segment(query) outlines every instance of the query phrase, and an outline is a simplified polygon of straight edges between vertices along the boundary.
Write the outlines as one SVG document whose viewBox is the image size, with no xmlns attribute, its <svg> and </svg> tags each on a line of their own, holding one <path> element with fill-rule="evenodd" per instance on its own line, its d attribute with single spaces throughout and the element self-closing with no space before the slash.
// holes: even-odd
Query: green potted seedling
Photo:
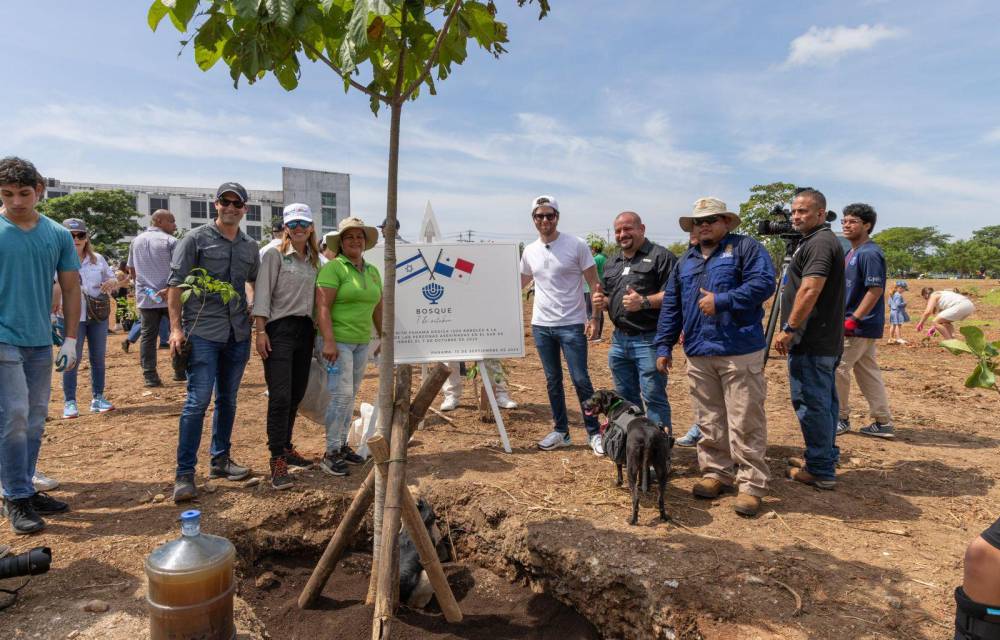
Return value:
<svg viewBox="0 0 1000 640">
<path fill-rule="evenodd" d="M 223 303 L 228 305 L 233 299 L 239 299 L 240 295 L 230 283 L 218 280 L 209 275 L 204 268 L 197 267 L 192 269 L 182 284 L 177 286 L 181 291 L 180 297 L 182 305 L 186 304 L 192 295 L 201 300 L 201 305 L 190 328 L 184 333 L 185 341 L 179 352 L 174 353 L 171 361 L 176 374 L 186 372 L 187 363 L 191 348 L 188 338 L 195 328 L 209 296 L 218 295 Z"/>
<path fill-rule="evenodd" d="M 964 326 L 960 328 L 960 333 L 965 337 L 965 341 L 955 339 L 943 340 L 940 345 L 955 355 L 970 354 L 978 360 L 975 368 L 970 376 L 965 380 L 965 386 L 969 388 L 977 388 L 990 389 L 1000 393 L 1000 388 L 997 384 L 997 377 L 1000 373 L 1000 340 L 988 343 L 982 330 L 975 326 Z"/>
</svg>

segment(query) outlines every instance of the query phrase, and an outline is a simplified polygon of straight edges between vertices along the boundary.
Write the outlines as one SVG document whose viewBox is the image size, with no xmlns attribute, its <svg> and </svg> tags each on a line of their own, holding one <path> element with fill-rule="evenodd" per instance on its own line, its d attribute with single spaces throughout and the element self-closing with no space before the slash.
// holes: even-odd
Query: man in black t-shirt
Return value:
<svg viewBox="0 0 1000 640">
<path fill-rule="evenodd" d="M 792 225 L 803 237 L 791 260 L 781 295 L 781 332 L 777 333 L 775 346 L 779 353 L 787 354 L 791 398 L 805 441 L 805 459 L 790 458 L 789 478 L 827 490 L 835 487 L 835 466 L 839 456 L 835 435 L 839 408 L 835 382 L 835 373 L 843 348 L 843 331 L 845 296 L 844 253 L 838 240 L 826 223 L 826 200 L 822 193 L 813 188 L 799 189 L 792 203 Z"/>
<path fill-rule="evenodd" d="M 1000 518 L 985 531 L 971 542 L 967 548 L 964 559 L 964 573 L 962 586 L 955 589 L 956 608 L 955 640 L 988 640 L 992 638 L 1000 638 Z"/>
</svg>

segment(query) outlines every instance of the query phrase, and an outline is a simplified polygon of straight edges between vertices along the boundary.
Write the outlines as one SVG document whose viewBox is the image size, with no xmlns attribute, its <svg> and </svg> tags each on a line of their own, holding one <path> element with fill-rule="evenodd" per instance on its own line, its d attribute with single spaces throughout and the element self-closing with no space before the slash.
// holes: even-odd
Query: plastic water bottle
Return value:
<svg viewBox="0 0 1000 640">
<path fill-rule="evenodd" d="M 163 297 L 158 295 L 157 291 L 149 287 L 145 287 L 142 291 L 154 302 L 158 304 L 163 302 Z"/>
<path fill-rule="evenodd" d="M 325 364 L 327 373 L 332 375 L 333 374 L 338 374 L 340 370 L 337 362 L 330 363 L 328 360 Z"/>
</svg>

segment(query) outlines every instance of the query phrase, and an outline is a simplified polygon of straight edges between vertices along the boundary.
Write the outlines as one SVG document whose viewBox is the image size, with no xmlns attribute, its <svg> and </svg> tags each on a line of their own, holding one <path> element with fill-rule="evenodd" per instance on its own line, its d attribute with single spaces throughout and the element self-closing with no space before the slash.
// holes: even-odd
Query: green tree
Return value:
<svg viewBox="0 0 1000 640">
<path fill-rule="evenodd" d="M 776 182 L 764 185 L 755 185 L 750 190 L 750 198 L 745 202 L 741 203 L 739 213 L 742 221 L 737 231 L 755 238 L 762 242 L 772 257 L 775 265 L 780 265 L 785 249 L 784 242 L 776 236 L 766 236 L 759 233 L 758 228 L 759 222 L 765 220 L 776 220 L 770 213 L 774 207 L 778 205 L 785 207 L 792 201 L 796 187 L 793 183 Z"/>
<path fill-rule="evenodd" d="M 972 239 L 992 246 L 1000 250 L 1000 225 L 989 225 L 973 232 Z"/>
<path fill-rule="evenodd" d="M 346 92 L 352 88 L 368 96 L 370 108 L 377 115 L 383 105 L 390 111 L 383 308 L 383 337 L 379 376 L 379 433 L 389 440 L 393 411 L 395 249 L 400 128 L 403 106 L 425 88 L 432 94 L 436 93 L 435 81 L 443 81 L 467 58 L 470 39 L 495 57 L 505 52 L 508 25 L 496 19 L 497 7 L 493 0 L 153 0 L 148 13 L 148 25 L 154 30 L 166 16 L 177 30 L 188 35 L 182 47 L 193 41 L 195 62 L 205 71 L 221 60 L 228 66 L 235 87 L 242 76 L 251 84 L 272 73 L 285 90 L 293 90 L 300 80 L 302 59 L 328 66 Z M 404 484 L 406 442 L 390 442 L 392 452 L 386 484 L 395 494 Z M 379 549 L 384 485 L 376 473 L 375 544 Z M 391 531 L 398 526 L 399 509 L 386 511 Z M 549 0 L 538 0 L 539 19 L 549 12 Z M 535 0 L 515 0 L 520 7 Z M 381 615 L 382 624 L 388 625 L 388 616 Z"/>
<path fill-rule="evenodd" d="M 585 239 L 587 245 L 592 248 L 596 247 L 599 253 L 603 253 L 606 249 L 606 243 L 604 238 L 594 232 L 589 232 Z"/>
<path fill-rule="evenodd" d="M 666 248 L 676 256 L 679 257 L 685 253 L 688 249 L 690 245 L 688 242 L 679 241 L 670 244 Z"/>
<path fill-rule="evenodd" d="M 933 255 L 948 243 L 952 236 L 939 232 L 936 227 L 891 227 L 874 234 L 871 239 L 881 246 L 886 255 L 888 271 L 895 275 L 904 275 L 930 271 L 933 267 Z"/>
<path fill-rule="evenodd" d="M 993 272 L 1000 268 L 1000 248 L 975 239 L 970 240 L 958 240 L 940 247 L 932 260 L 935 269 L 941 271 L 955 273 L 963 277 L 975 276 L 983 267 L 989 272 Z"/>
<path fill-rule="evenodd" d="M 135 235 L 141 230 L 138 221 L 140 214 L 135 208 L 133 196 L 121 190 L 108 191 L 82 191 L 39 202 L 38 211 L 59 222 L 69 218 L 80 218 L 87 224 L 92 246 L 101 255 L 121 257 L 127 251 L 127 246 L 121 242 L 127 236 Z"/>
</svg>

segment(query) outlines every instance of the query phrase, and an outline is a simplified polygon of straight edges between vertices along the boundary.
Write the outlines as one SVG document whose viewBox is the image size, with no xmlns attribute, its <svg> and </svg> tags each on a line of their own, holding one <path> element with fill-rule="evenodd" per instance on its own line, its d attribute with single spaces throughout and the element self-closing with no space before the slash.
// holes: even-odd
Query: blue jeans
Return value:
<svg viewBox="0 0 1000 640">
<path fill-rule="evenodd" d="M 76 401 L 77 380 L 79 365 L 82 360 L 84 340 L 88 345 L 88 352 L 92 395 L 96 397 L 104 394 L 106 366 L 106 350 L 108 331 L 108 320 L 98 322 L 86 321 L 79 321 L 78 336 L 76 350 L 78 365 L 71 370 L 63 372 L 62 385 L 66 401 Z"/>
<path fill-rule="evenodd" d="M 839 457 L 839 448 L 834 444 L 839 405 L 835 382 L 835 373 L 840 357 L 799 354 L 789 354 L 788 359 L 790 393 L 793 407 L 800 423 L 805 445 L 806 470 L 817 478 L 826 480 L 835 478 L 835 467 Z"/>
<path fill-rule="evenodd" d="M 212 424 L 211 458 L 229 454 L 231 446 L 230 442 L 236 411 L 238 389 L 250 354 L 250 339 L 236 342 L 231 335 L 227 342 L 218 342 L 190 335 L 191 350 L 187 365 L 187 396 L 180 418 L 176 477 L 194 473 L 203 429 L 203 421 L 214 390 L 215 402 Z"/>
<path fill-rule="evenodd" d="M 532 324 L 532 334 L 545 374 L 550 405 L 553 415 L 555 432 L 568 433 L 568 421 L 560 358 L 560 348 L 564 357 L 583 412 L 582 403 L 593 395 L 593 387 L 590 380 L 587 367 L 587 339 L 584 333 L 582 324 L 550 327 Z M 599 433 L 599 425 L 596 417 L 583 414 L 585 427 L 589 436 Z"/>
<path fill-rule="evenodd" d="M 30 498 L 35 492 L 32 481 L 43 435 L 51 389 L 52 347 L 19 347 L 0 342 L 0 480 L 5 498 L 12 499 Z"/>
<path fill-rule="evenodd" d="M 617 392 L 627 400 L 641 407 L 645 406 L 647 417 L 660 425 L 671 429 L 671 409 L 666 394 L 667 376 L 656 370 L 656 348 L 654 344 L 655 332 L 630 336 L 616 330 L 613 334 L 608 356 L 609 365 Z"/>
<path fill-rule="evenodd" d="M 346 444 L 356 397 L 362 382 L 367 362 L 368 343 L 362 344 L 353 344 L 337 342 L 338 356 L 336 363 L 339 372 L 327 374 L 327 387 L 331 394 L 331 399 L 326 411 L 325 421 L 326 425 L 326 445 L 327 453 L 337 452 Z M 321 351 L 323 342 L 321 336 L 316 339 L 317 351 Z"/>
<path fill-rule="evenodd" d="M 167 317 L 164 317 L 161 321 L 159 327 L 159 344 L 163 346 L 167 345 L 169 340 L 169 322 Z M 141 329 L 141 321 L 137 319 L 129 330 L 127 337 L 128 341 L 133 344 L 139 340 Z"/>
</svg>

